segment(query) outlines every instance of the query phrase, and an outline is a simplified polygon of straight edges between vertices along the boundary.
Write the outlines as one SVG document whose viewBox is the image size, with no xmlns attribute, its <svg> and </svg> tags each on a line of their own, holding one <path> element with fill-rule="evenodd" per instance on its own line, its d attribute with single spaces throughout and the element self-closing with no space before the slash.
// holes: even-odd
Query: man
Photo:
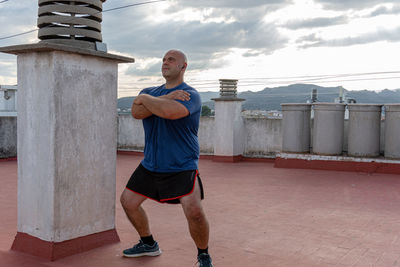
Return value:
<svg viewBox="0 0 400 267">
<path fill-rule="evenodd" d="M 202 185 L 198 172 L 199 147 L 197 133 L 199 125 L 201 106 L 200 96 L 196 90 L 184 83 L 184 75 L 187 65 L 186 56 L 180 50 L 169 50 L 163 58 L 162 74 L 166 82 L 163 86 L 147 88 L 141 91 L 132 104 L 132 116 L 137 119 L 142 119 L 145 132 L 145 142 L 144 159 L 134 172 L 121 196 L 121 203 L 128 218 L 140 236 L 139 243 L 130 248 L 123 251 L 123 255 L 127 257 L 152 256 L 157 256 L 161 254 L 158 244 L 154 239 L 150 230 L 147 216 L 141 204 L 148 198 L 164 203 L 181 203 L 188 224 L 190 233 L 198 249 L 198 262 L 201 267 L 213 267 L 211 258 L 208 253 L 209 225 L 202 207 L 203 191 Z"/>
</svg>

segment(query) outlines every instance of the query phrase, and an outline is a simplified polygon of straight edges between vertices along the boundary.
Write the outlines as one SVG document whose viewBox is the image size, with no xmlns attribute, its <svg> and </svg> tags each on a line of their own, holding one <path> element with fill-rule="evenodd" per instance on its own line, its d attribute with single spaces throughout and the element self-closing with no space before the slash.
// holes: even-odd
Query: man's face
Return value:
<svg viewBox="0 0 400 267">
<path fill-rule="evenodd" d="M 162 74 L 164 78 L 169 79 L 178 77 L 184 66 L 184 60 L 182 56 L 178 53 L 174 51 L 168 51 L 163 58 L 162 70 Z"/>
</svg>

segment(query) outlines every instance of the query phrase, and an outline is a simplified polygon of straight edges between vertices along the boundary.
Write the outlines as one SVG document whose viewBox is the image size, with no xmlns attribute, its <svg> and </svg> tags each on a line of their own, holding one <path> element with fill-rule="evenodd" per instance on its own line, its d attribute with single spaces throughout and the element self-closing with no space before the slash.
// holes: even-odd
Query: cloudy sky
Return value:
<svg viewBox="0 0 400 267">
<path fill-rule="evenodd" d="M 239 91 L 254 90 L 301 82 L 327 86 L 342 86 L 349 90 L 369 90 L 400 89 L 400 0 L 192 0 L 169 0 L 159 2 L 106 12 L 103 14 L 102 33 L 109 52 L 130 56 L 136 59 L 135 64 L 120 64 L 119 69 L 119 96 L 136 95 L 141 88 L 162 83 L 160 76 L 161 58 L 168 49 L 174 48 L 183 50 L 188 55 L 189 63 L 186 80 L 201 91 L 218 91 L 218 79 L 223 78 L 239 79 Z M 0 46 L 38 42 L 37 32 L 1 40 L 2 37 L 28 31 L 36 28 L 37 10 L 37 1 L 29 0 L 9 0 L 0 4 Z M 0 54 L 0 84 L 16 84 L 16 56 Z M 103 10 L 149 1 L 147 0 L 107 0 L 103 6 Z"/>
</svg>

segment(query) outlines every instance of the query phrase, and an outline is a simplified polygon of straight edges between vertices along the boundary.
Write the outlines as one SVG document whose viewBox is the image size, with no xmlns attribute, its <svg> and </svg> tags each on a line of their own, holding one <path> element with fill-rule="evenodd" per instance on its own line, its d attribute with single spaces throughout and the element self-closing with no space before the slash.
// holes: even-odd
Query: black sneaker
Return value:
<svg viewBox="0 0 400 267">
<path fill-rule="evenodd" d="M 198 267 L 213 267 L 212 262 L 212 260 L 209 254 L 203 253 L 199 255 L 197 259 L 198 259 Z"/>
<path fill-rule="evenodd" d="M 151 256 L 157 256 L 161 254 L 162 253 L 159 247 L 157 242 L 156 242 L 151 246 L 146 244 L 141 240 L 139 240 L 139 243 L 130 248 L 123 251 L 123 256 L 128 257 L 132 257 Z"/>
</svg>

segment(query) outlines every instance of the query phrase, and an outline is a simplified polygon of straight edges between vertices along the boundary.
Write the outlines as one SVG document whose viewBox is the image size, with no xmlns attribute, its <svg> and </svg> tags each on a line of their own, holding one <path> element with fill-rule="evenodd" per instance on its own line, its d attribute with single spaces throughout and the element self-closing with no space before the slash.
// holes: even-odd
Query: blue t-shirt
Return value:
<svg viewBox="0 0 400 267">
<path fill-rule="evenodd" d="M 175 100 L 185 106 L 189 112 L 188 116 L 175 120 L 171 120 L 152 115 L 147 118 L 143 119 L 143 125 L 145 133 L 145 141 L 144 158 L 141 163 L 147 169 L 154 172 L 175 172 L 198 169 L 199 150 L 198 133 L 201 109 L 201 101 L 200 96 L 196 90 L 185 83 L 183 83 L 178 86 L 170 89 L 166 89 L 165 85 L 143 89 L 139 94 L 148 94 L 156 97 L 168 94 L 176 90 L 182 90 L 187 91 L 190 95 L 190 101 L 185 101 Z"/>
</svg>

